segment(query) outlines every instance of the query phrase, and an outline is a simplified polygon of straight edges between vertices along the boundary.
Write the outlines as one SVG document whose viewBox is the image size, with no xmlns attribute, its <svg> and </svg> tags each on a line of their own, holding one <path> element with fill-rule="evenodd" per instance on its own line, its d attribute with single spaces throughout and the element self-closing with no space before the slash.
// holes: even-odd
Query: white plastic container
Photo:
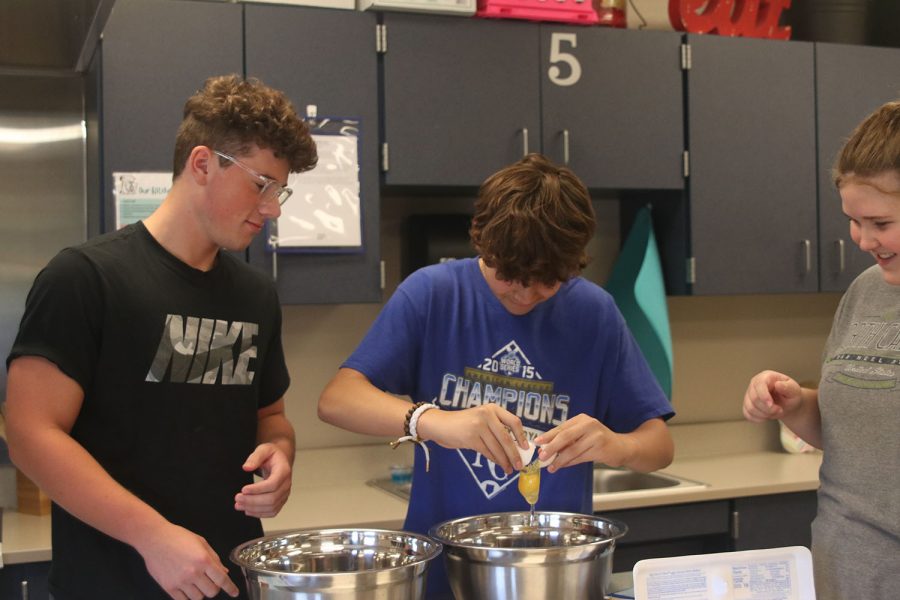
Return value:
<svg viewBox="0 0 900 600">
<path fill-rule="evenodd" d="M 783 448 L 788 452 L 793 454 L 806 453 L 815 453 L 820 451 L 802 439 L 786 426 L 779 421 L 780 437 L 780 441 Z"/>
<path fill-rule="evenodd" d="M 357 7 L 361 10 L 384 10 L 426 13 L 434 13 L 461 16 L 472 16 L 476 10 L 476 0 L 358 0 Z"/>
<path fill-rule="evenodd" d="M 749 600 L 757 598 L 782 598 L 786 600 L 809 600 L 815 598 L 811 553 L 806 547 L 798 546 L 641 560 L 633 567 L 634 600 L 679 600 L 687 598 L 703 598 L 707 600 Z"/>
<path fill-rule="evenodd" d="M 355 8 L 355 0 L 239 0 L 243 2 L 251 2 L 271 4 L 287 4 L 304 6 L 354 10 Z"/>
</svg>

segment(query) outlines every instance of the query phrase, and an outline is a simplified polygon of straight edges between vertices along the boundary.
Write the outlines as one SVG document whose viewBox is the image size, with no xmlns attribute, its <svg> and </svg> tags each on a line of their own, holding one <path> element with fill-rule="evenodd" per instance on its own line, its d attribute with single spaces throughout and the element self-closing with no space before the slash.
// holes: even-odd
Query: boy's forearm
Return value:
<svg viewBox="0 0 900 600">
<path fill-rule="evenodd" d="M 625 434 L 629 443 L 632 447 L 631 455 L 624 466 L 639 472 L 650 472 L 667 467 L 672 461 L 674 457 L 674 444 L 667 426 L 661 419 L 651 419 L 629 434 Z"/>
<path fill-rule="evenodd" d="M 404 433 L 404 418 L 410 406 L 409 402 L 386 393 L 375 387 L 360 373 L 351 369 L 341 369 L 323 391 L 318 402 L 318 414 L 320 419 L 333 425 L 358 433 L 394 437 L 398 437 Z"/>
</svg>

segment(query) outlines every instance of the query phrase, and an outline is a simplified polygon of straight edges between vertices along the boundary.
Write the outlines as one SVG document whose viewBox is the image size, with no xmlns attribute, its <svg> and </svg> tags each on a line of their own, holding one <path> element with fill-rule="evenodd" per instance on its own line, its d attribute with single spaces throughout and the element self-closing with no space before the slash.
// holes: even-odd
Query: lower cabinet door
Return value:
<svg viewBox="0 0 900 600">
<path fill-rule="evenodd" d="M 30 563 L 7 564 L 0 568 L 0 598 L 7 600 L 49 600 L 48 581 L 50 561 Z"/>
<path fill-rule="evenodd" d="M 735 499 L 732 518 L 733 550 L 746 550 L 792 546 L 811 546 L 811 525 L 817 510 L 817 497 L 815 491 L 791 493 L 758 496 Z"/>
<path fill-rule="evenodd" d="M 599 516 L 623 522 L 628 528 L 627 533 L 617 542 L 613 557 L 613 572 L 631 571 L 636 562 L 645 559 L 728 551 L 730 538 L 729 528 L 730 500 L 715 501 L 614 511 L 595 512 Z"/>
</svg>

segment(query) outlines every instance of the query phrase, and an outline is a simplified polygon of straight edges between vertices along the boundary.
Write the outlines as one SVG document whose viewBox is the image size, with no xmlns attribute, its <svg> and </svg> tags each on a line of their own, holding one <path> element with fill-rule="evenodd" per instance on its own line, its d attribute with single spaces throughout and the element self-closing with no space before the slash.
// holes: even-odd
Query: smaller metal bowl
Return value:
<svg viewBox="0 0 900 600">
<path fill-rule="evenodd" d="M 231 552 L 231 560 L 243 570 L 247 582 L 248 592 L 252 600 L 285 600 L 297 598 L 336 599 L 416 599 L 424 596 L 425 574 L 429 561 L 441 554 L 441 545 L 428 537 L 401 531 L 369 529 L 332 529 L 328 530 L 306 530 L 255 539 L 238 546 Z"/>
</svg>

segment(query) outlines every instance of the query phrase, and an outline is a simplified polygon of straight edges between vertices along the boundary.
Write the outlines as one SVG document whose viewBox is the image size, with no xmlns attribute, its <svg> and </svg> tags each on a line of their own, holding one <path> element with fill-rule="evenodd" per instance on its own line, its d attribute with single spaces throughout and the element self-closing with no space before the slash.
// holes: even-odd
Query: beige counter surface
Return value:
<svg viewBox="0 0 900 600">
<path fill-rule="evenodd" d="M 293 491 L 290 500 L 277 517 L 263 520 L 264 530 L 269 534 L 297 529 L 357 526 L 401 528 L 407 503 L 384 491 L 365 484 L 368 479 L 387 476 L 390 464 L 411 462 L 412 450 L 407 443 L 394 452 L 385 444 L 340 448 L 299 451 L 294 467 Z M 708 484 L 702 487 L 610 494 L 595 503 L 595 510 L 615 510 L 779 493 L 813 490 L 818 487 L 818 470 L 822 455 L 794 455 L 781 452 L 750 452 L 678 459 L 662 472 Z M 51 557 L 50 516 L 37 517 L 6 510 L 3 515 L 2 561 L 7 564 L 47 560 Z"/>
<path fill-rule="evenodd" d="M 821 454 L 790 454 L 783 452 L 753 452 L 753 453 L 721 455 L 712 457 L 676 459 L 671 466 L 659 472 L 706 484 L 701 487 L 692 487 L 609 494 L 594 503 L 594 510 L 613 510 L 706 501 L 761 495 L 816 490 L 819 484 L 818 473 L 822 458 Z"/>
</svg>

